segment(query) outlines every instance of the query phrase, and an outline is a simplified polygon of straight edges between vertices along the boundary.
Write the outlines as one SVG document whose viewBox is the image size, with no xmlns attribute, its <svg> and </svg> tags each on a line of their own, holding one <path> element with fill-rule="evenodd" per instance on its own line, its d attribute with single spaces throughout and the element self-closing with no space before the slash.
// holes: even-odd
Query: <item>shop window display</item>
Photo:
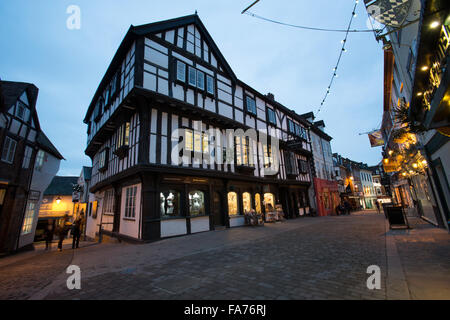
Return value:
<svg viewBox="0 0 450 320">
<path fill-rule="evenodd" d="M 228 206 L 229 214 L 230 216 L 237 215 L 239 211 L 238 210 L 238 201 L 236 192 L 229 192 L 228 195 Z"/>
<path fill-rule="evenodd" d="M 192 191 L 190 192 L 189 193 L 189 212 L 190 216 L 204 215 L 205 213 L 205 200 L 204 193 L 201 191 Z"/>
<path fill-rule="evenodd" d="M 162 192 L 160 194 L 160 203 L 161 217 L 163 218 L 167 218 L 181 216 L 180 205 L 180 194 L 178 191 L 172 190 L 168 190 L 170 191 Z"/>
<path fill-rule="evenodd" d="M 243 201 L 243 205 L 244 213 L 249 212 L 252 210 L 251 203 L 251 197 L 250 193 L 246 192 L 242 194 Z"/>
<path fill-rule="evenodd" d="M 256 194 L 255 195 L 255 209 L 258 214 L 260 214 L 262 212 L 261 207 L 261 201 L 260 194 L 258 193 Z"/>
</svg>

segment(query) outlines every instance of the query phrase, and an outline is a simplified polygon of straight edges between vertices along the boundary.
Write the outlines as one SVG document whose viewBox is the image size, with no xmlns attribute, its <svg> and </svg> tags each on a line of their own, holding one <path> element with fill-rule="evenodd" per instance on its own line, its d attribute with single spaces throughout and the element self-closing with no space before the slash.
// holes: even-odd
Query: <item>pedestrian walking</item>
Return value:
<svg viewBox="0 0 450 320">
<path fill-rule="evenodd" d="M 380 213 L 380 205 L 378 201 L 376 201 L 375 204 L 376 204 L 377 212 Z"/>
<path fill-rule="evenodd" d="M 73 241 L 72 242 L 72 249 L 79 248 L 79 243 L 81 235 L 81 230 L 83 226 L 84 222 L 84 212 L 82 209 L 81 212 L 79 216 L 74 222 L 72 228 Z"/>
<path fill-rule="evenodd" d="M 52 240 L 53 242 L 54 230 L 54 222 L 53 220 L 49 220 L 49 222 L 44 232 L 45 232 L 46 249 L 44 250 L 51 250 Z"/>
<path fill-rule="evenodd" d="M 350 215 L 351 206 L 349 202 L 345 200 L 344 202 L 344 206 L 346 214 L 349 215 Z"/>
<path fill-rule="evenodd" d="M 58 245 L 58 250 L 61 251 L 62 251 L 62 245 L 64 240 L 67 235 L 70 228 L 71 224 L 69 221 L 69 217 L 68 214 L 65 214 L 62 221 L 61 221 L 59 226 L 58 229 L 58 234 L 59 238 Z"/>
</svg>

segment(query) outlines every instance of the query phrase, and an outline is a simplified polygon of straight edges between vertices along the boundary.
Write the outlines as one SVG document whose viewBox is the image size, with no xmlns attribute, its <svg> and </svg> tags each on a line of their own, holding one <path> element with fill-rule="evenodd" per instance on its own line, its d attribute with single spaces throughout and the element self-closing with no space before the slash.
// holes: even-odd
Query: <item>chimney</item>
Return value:
<svg viewBox="0 0 450 320">
<path fill-rule="evenodd" d="M 274 94 L 270 93 L 267 93 L 266 97 L 271 100 L 274 101 L 275 101 Z"/>
</svg>

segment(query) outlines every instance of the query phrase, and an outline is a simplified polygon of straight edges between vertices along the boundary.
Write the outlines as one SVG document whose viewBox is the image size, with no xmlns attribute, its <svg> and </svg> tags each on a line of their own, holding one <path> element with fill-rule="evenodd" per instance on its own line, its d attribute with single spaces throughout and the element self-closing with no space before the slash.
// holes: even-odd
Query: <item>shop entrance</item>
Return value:
<svg viewBox="0 0 450 320">
<path fill-rule="evenodd" d="M 213 196 L 213 220 L 214 226 L 225 226 L 224 218 L 222 212 L 222 198 L 220 193 L 216 191 Z"/>
</svg>

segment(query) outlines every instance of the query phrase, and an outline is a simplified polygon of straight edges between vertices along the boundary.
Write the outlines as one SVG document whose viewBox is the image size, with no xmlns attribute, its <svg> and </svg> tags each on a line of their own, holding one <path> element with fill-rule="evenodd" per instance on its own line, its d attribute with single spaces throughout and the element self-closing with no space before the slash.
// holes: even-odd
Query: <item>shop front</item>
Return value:
<svg viewBox="0 0 450 320">
<path fill-rule="evenodd" d="M 318 216 L 324 216 L 336 214 L 335 208 L 339 205 L 340 201 L 338 186 L 337 181 L 332 181 L 316 178 L 314 178 L 314 186 L 316 195 L 316 199 L 318 211 Z"/>
</svg>

